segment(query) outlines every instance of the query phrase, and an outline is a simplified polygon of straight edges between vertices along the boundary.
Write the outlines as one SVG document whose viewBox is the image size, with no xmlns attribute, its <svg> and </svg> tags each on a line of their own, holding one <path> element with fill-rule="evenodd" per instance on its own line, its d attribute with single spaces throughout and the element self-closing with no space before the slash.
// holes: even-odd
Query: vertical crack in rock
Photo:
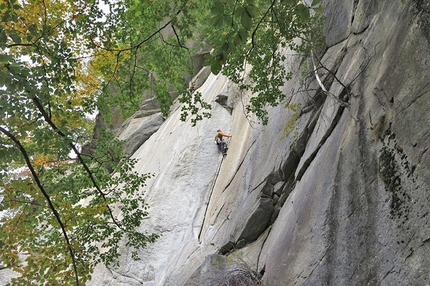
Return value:
<svg viewBox="0 0 430 286">
<path fill-rule="evenodd" d="M 311 115 L 305 128 L 298 139 L 295 145 L 291 150 L 288 157 L 279 169 L 275 170 L 264 179 L 254 190 L 261 188 L 260 192 L 261 194 L 255 210 L 247 220 L 245 226 L 241 232 L 235 246 L 237 248 L 243 247 L 247 244 L 257 240 L 260 235 L 275 221 L 280 209 L 295 186 L 294 174 L 300 162 L 301 157 L 305 151 L 307 142 L 315 127 L 322 109 L 324 100 L 319 100 L 315 102 L 314 113 Z"/>
<path fill-rule="evenodd" d="M 231 179 L 226 186 L 223 191 L 224 192 L 230 185 L 236 176 L 236 175 L 241 168 L 241 167 L 248 155 L 256 141 L 255 139 L 250 145 L 245 155 L 239 165 L 236 169 L 235 173 L 233 174 Z"/>
<path fill-rule="evenodd" d="M 316 156 L 319 151 L 326 141 L 328 139 L 340 120 L 341 117 L 345 108 L 344 106 L 339 106 L 335 116 L 333 120 L 325 134 L 320 141 L 316 148 L 309 157 L 304 163 L 302 167 L 298 173 L 296 179 L 296 181 L 300 181 L 303 175 Z M 339 96 L 340 99 L 347 102 L 348 100 L 347 95 L 348 93 L 346 89 L 343 89 L 342 93 Z"/>
<path fill-rule="evenodd" d="M 204 223 L 206 218 L 207 213 L 209 204 L 211 200 L 214 189 L 217 179 L 218 178 L 221 166 L 224 159 L 224 156 L 222 156 L 217 168 L 213 181 L 212 185 L 210 189 L 211 189 L 209 194 L 208 199 L 206 203 L 205 211 L 202 220 L 202 224 L 199 233 L 198 237 L 198 241 L 201 242 L 201 235 L 204 227 Z"/>
<path fill-rule="evenodd" d="M 224 157 L 222 157 L 221 161 L 218 167 L 212 184 L 210 193 L 209 198 L 206 204 L 205 212 L 203 218 L 203 222 L 198 236 L 198 240 L 201 241 L 201 234 L 204 227 L 204 224 L 208 209 L 216 183 Z M 230 181 L 227 184 L 223 191 L 224 192 L 230 185 L 233 180 L 236 176 L 237 173 L 240 169 L 245 160 L 256 141 L 255 139 L 250 145 L 242 160 L 236 170 Z M 221 207 L 217 215 L 218 216 L 221 211 L 223 207 Z M 218 217 L 214 218 L 217 219 L 217 218 Z"/>
<path fill-rule="evenodd" d="M 274 210 L 273 203 L 273 199 L 266 197 L 261 197 L 259 200 L 257 209 L 255 210 L 249 218 L 246 225 L 242 231 L 240 236 L 239 236 L 237 244 L 237 248 L 242 248 L 239 246 L 245 246 L 245 244 L 257 240 L 260 235 L 266 230 L 269 224 Z"/>
</svg>

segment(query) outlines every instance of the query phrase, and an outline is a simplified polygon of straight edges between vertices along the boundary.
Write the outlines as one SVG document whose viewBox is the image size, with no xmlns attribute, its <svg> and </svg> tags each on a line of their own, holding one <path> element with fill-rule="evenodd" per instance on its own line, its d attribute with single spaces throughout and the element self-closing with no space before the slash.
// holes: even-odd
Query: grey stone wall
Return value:
<svg viewBox="0 0 430 286">
<path fill-rule="evenodd" d="M 156 173 L 146 189 L 150 215 L 141 228 L 162 233 L 162 238 L 140 254 L 141 262 L 132 262 L 125 247 L 120 268 L 114 269 L 98 268 L 90 285 L 202 285 L 221 270 L 213 265 L 214 258 L 226 261 L 228 272 L 239 261 L 246 264 L 252 274 L 266 285 L 424 285 L 430 284 L 430 215 L 430 111 L 430 45 L 429 36 L 430 2 L 422 0 L 410 0 L 403 4 L 398 0 L 327 0 L 323 2 L 327 19 L 325 29 L 327 49 L 322 56 L 322 63 L 330 72 L 318 70 L 331 95 L 324 94 L 314 80 L 304 83 L 298 77 L 286 83 L 283 90 L 289 102 L 301 107 L 293 129 L 287 129 L 295 113 L 283 104 L 269 110 L 270 120 L 267 126 L 258 125 L 255 119 L 244 117 L 244 108 L 250 95 L 239 91 L 222 76 L 210 76 L 200 88 L 205 100 L 212 102 L 214 117 L 192 129 L 189 123 L 181 123 L 175 110 L 132 156 L 140 159 L 137 171 Z M 226 158 L 218 153 L 212 141 L 216 128 L 232 134 Z M 216 101 L 220 94 L 231 107 L 228 111 Z M 288 63 L 298 71 L 299 61 Z"/>
</svg>

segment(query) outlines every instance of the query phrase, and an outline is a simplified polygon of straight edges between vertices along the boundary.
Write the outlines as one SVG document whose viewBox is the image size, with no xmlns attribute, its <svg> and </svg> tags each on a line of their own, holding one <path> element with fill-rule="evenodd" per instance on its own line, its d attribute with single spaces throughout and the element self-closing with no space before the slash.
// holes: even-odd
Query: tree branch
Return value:
<svg viewBox="0 0 430 286">
<path fill-rule="evenodd" d="M 129 51 L 135 49 L 139 49 L 142 45 L 150 40 L 155 36 L 161 32 L 163 30 L 169 25 L 170 25 L 172 21 L 171 20 L 165 23 L 165 24 L 155 31 L 148 36 L 140 42 L 130 47 L 121 49 L 106 49 L 104 50 L 110 51 L 114 51 L 118 52 Z M 179 15 L 180 14 L 182 10 L 178 10 L 175 15 Z"/>
<path fill-rule="evenodd" d="M 263 15 L 260 19 L 257 25 L 253 31 L 252 35 L 251 36 L 251 44 L 252 44 L 251 48 L 248 52 L 247 54 L 248 56 L 255 47 L 255 42 L 254 38 L 256 33 L 259 28 L 260 25 L 263 21 L 269 12 L 271 10 L 272 10 L 274 5 L 276 1 L 274 0 L 271 3 L 271 4 Z"/>
<path fill-rule="evenodd" d="M 75 145 L 67 137 L 55 124 L 48 115 L 44 109 L 39 99 L 35 95 L 32 99 L 34 103 L 44 119 L 51 127 L 56 133 L 62 137 L 67 141 L 70 141 L 69 145 L 73 151 L 74 151 L 78 158 L 88 175 L 91 181 L 99 194 L 103 198 L 106 207 L 109 213 L 111 218 L 117 227 L 124 230 L 120 223 L 116 220 L 110 207 L 107 201 L 106 195 L 103 192 L 96 181 L 93 174 L 83 159 L 81 154 Z"/>
<path fill-rule="evenodd" d="M 320 78 L 318 74 L 318 70 L 315 64 L 315 62 L 313 52 L 311 52 L 312 64 L 313 64 L 314 72 L 315 77 L 318 83 L 318 84 L 325 94 L 332 98 L 334 100 L 342 106 L 347 108 L 351 107 L 349 103 L 344 101 L 337 97 L 326 89 Z M 341 84 L 345 91 L 349 93 L 348 90 L 349 90 L 333 73 L 326 68 L 325 69 L 333 75 L 338 83 Z M 321 62 L 319 60 L 319 62 L 321 65 L 322 66 Z"/>
<path fill-rule="evenodd" d="M 17 145 L 26 162 L 26 164 L 30 171 L 34 180 L 48 203 L 49 207 L 52 211 L 61 229 L 66 242 L 69 253 L 71 257 L 75 276 L 76 285 L 79 285 L 79 281 L 77 267 L 75 258 L 73 250 L 64 224 L 61 219 L 60 215 L 56 209 L 49 195 L 46 191 L 41 182 L 30 160 L 28 153 L 24 147 L 16 137 L 7 130 L 0 126 L 0 131 L 5 135 Z"/>
<path fill-rule="evenodd" d="M 174 33 L 177 40 L 178 44 L 180 48 L 185 48 L 183 49 L 189 50 L 188 47 L 187 47 L 182 44 L 178 34 L 176 30 L 174 25 L 172 25 L 172 29 Z"/>
</svg>

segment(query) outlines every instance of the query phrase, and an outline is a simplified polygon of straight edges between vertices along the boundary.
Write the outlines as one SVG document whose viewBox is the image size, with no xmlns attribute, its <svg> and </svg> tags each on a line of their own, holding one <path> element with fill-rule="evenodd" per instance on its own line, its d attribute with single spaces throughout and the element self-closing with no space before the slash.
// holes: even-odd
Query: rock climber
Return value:
<svg viewBox="0 0 430 286">
<path fill-rule="evenodd" d="M 215 138 L 215 141 L 218 146 L 218 150 L 225 156 L 228 148 L 226 142 L 223 141 L 223 137 L 231 138 L 233 136 L 223 133 L 219 128 L 217 131 L 217 134 Z"/>
</svg>

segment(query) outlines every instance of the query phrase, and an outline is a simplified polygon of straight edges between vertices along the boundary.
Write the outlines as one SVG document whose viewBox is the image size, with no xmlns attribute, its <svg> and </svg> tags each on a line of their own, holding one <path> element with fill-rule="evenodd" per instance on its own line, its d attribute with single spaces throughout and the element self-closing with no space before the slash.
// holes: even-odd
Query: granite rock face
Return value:
<svg viewBox="0 0 430 286">
<path fill-rule="evenodd" d="M 198 89 L 212 105 L 212 118 L 192 127 L 189 122 L 180 122 L 180 105 L 132 155 L 139 160 L 137 171 L 156 174 L 142 191 L 146 192 L 150 216 L 142 225 L 142 229 L 161 233 L 163 237 L 140 253 L 141 261 L 132 261 L 128 250 L 124 246 L 119 269 L 108 269 L 100 264 L 89 285 L 206 285 L 208 279 L 247 265 L 249 272 L 268 285 L 430 285 L 430 151 L 430 35 L 430 2 L 422 0 L 401 1 L 383 0 L 327 0 L 323 2 L 328 20 L 325 27 L 327 46 L 321 61 L 325 68 L 317 70 L 329 93 L 323 93 L 316 81 L 304 83 L 297 77 L 286 83 L 283 89 L 289 103 L 299 107 L 294 111 L 282 104 L 269 110 L 270 121 L 266 127 L 244 116 L 244 108 L 251 95 L 241 92 L 223 76 L 210 75 Z M 218 128 L 232 135 L 227 156 L 219 154 L 213 139 Z M 289 65 L 298 70 L 300 64 L 292 59 Z M 216 261 L 223 261 L 221 266 L 211 272 Z"/>
</svg>

